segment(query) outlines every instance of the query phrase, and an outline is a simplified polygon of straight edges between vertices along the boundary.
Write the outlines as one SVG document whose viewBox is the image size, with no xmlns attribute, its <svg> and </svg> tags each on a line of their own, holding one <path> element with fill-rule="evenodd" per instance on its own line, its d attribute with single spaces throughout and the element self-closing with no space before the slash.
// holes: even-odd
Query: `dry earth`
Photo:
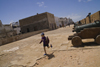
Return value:
<svg viewBox="0 0 100 67">
<path fill-rule="evenodd" d="M 50 40 L 50 44 L 54 45 L 53 46 L 53 48 L 49 48 L 49 50 L 47 47 L 47 51 L 48 55 L 46 56 L 43 55 L 44 53 L 42 44 L 39 44 L 40 38 L 41 40 L 40 34 L 35 35 L 18 41 L 3 45 L 4 46 L 0 46 L 0 67 L 100 67 L 100 46 L 96 44 L 95 44 L 93 39 L 90 39 L 86 40 L 88 39 L 83 40 L 83 45 L 85 46 L 81 47 L 72 47 L 71 41 L 68 41 L 68 36 L 73 34 L 72 29 L 73 25 L 70 26 L 72 27 L 66 27 L 57 29 L 52 31 L 44 32 L 46 35 L 47 36 L 48 36 Z"/>
</svg>

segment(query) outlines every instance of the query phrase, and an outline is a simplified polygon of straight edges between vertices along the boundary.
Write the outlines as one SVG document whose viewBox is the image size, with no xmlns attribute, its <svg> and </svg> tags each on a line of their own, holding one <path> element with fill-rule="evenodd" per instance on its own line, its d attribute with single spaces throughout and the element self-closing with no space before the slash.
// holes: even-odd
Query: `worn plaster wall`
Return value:
<svg viewBox="0 0 100 67">
<path fill-rule="evenodd" d="M 48 31 L 48 29 L 44 29 L 44 30 L 37 31 L 28 33 L 23 34 L 10 37 L 4 38 L 0 38 L 0 46 L 4 45 L 5 44 L 13 42 L 18 40 L 23 39 L 28 37 L 39 33 Z"/>
<path fill-rule="evenodd" d="M 100 20 L 100 11 L 97 12 L 93 14 L 89 17 L 83 18 L 85 19 L 80 20 L 83 25 L 86 21 L 86 24 L 91 23 L 92 23 L 96 20 Z M 90 18 L 90 19 L 89 20 L 89 18 Z M 77 21 L 77 23 L 78 23 L 78 22 Z"/>
<path fill-rule="evenodd" d="M 99 11 L 95 13 L 90 16 L 91 21 L 92 23 L 96 20 L 100 20 L 100 11 Z"/>
<path fill-rule="evenodd" d="M 19 20 L 21 28 L 21 32 L 24 33 L 35 31 L 46 29 L 56 29 L 56 25 L 54 17 L 54 15 L 50 13 L 46 12 L 45 13 L 34 15 L 36 16 L 32 16 L 24 19 Z"/>
<path fill-rule="evenodd" d="M 49 24 L 49 29 L 52 30 L 52 29 L 56 29 L 57 26 L 56 25 L 55 18 L 53 14 L 49 13 L 47 13 L 48 20 Z"/>
</svg>

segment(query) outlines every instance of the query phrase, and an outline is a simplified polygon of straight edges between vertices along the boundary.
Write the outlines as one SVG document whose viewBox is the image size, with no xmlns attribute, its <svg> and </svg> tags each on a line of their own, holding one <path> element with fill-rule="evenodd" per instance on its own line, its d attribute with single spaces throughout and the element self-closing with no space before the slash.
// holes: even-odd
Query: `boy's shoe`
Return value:
<svg viewBox="0 0 100 67">
<path fill-rule="evenodd" d="M 48 54 L 43 54 L 46 55 Z"/>
<path fill-rule="evenodd" d="M 51 49 L 53 47 L 51 43 L 50 45 Z"/>
</svg>

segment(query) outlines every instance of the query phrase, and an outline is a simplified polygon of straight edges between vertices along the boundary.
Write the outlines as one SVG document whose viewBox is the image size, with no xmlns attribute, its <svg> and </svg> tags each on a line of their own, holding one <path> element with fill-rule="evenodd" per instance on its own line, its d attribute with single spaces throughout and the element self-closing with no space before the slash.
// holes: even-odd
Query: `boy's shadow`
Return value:
<svg viewBox="0 0 100 67">
<path fill-rule="evenodd" d="M 55 57 L 53 54 L 53 53 L 45 55 L 48 56 L 48 59 L 51 59 Z"/>
</svg>

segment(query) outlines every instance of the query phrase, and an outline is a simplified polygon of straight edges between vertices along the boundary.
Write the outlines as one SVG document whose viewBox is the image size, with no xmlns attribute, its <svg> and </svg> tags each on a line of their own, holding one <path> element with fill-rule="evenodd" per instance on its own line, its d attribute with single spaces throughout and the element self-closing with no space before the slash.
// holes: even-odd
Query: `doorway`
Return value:
<svg viewBox="0 0 100 67">
<path fill-rule="evenodd" d="M 27 28 L 27 32 L 30 32 L 29 28 Z"/>
<path fill-rule="evenodd" d="M 37 31 L 38 30 L 36 25 L 34 28 L 34 31 Z"/>
</svg>

